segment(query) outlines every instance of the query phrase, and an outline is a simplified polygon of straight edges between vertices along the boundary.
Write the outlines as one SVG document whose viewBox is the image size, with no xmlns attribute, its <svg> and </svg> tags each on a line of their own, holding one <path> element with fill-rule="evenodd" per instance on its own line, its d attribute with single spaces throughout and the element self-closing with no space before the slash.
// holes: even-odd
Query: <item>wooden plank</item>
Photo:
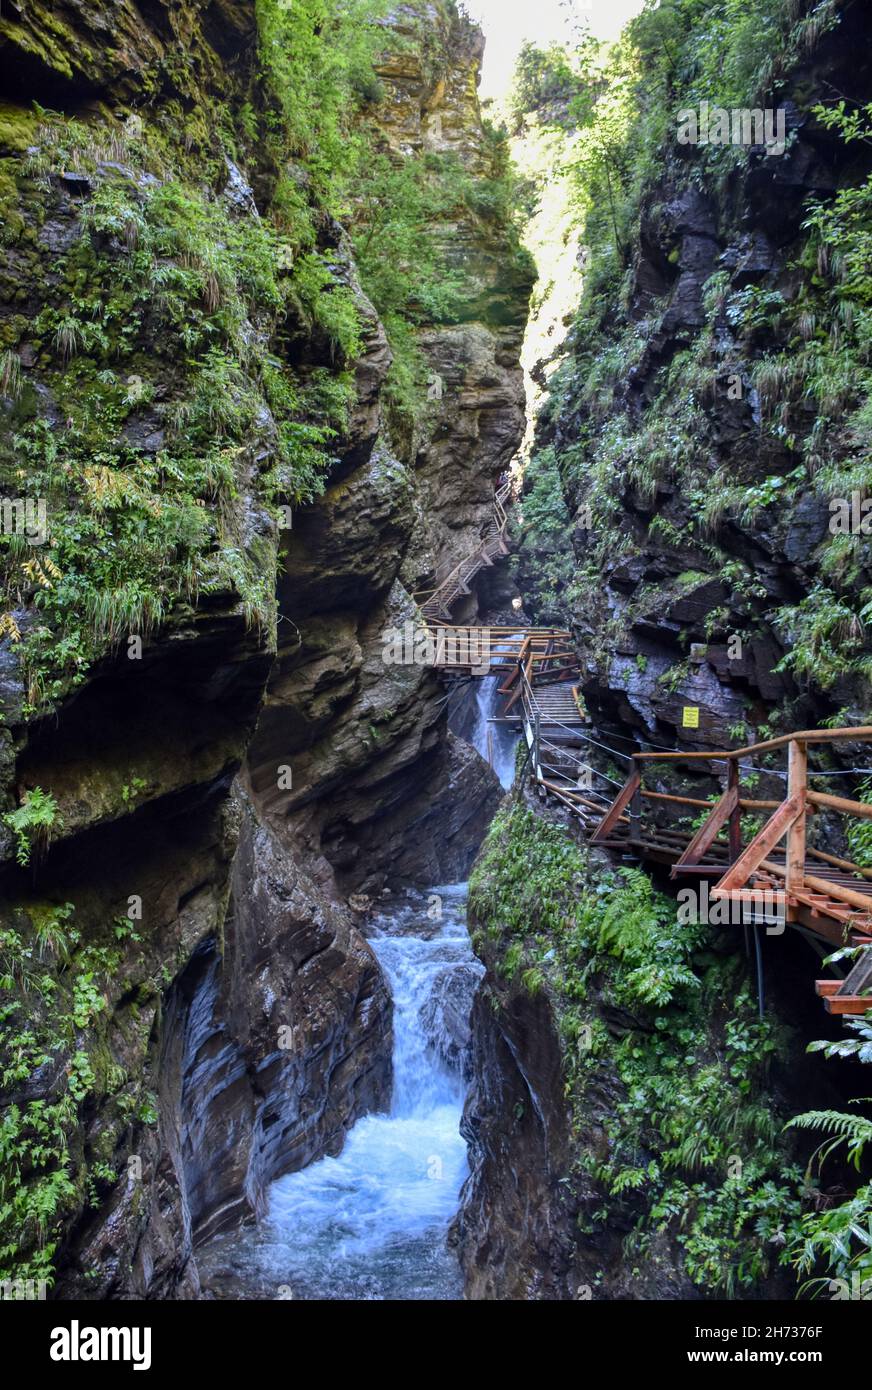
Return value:
<svg viewBox="0 0 872 1390">
<path fill-rule="evenodd" d="M 824 1005 L 827 1012 L 836 1015 L 862 1015 L 872 1009 L 872 996 L 849 996 L 833 995 L 824 999 Z"/>
<path fill-rule="evenodd" d="M 672 870 L 671 877 L 675 878 L 677 870 L 682 866 L 698 864 L 712 846 L 724 824 L 737 808 L 738 802 L 738 786 L 734 783 L 723 795 L 716 804 L 710 816 L 696 832 L 679 860 Z"/>
<path fill-rule="evenodd" d="M 736 795 L 736 805 L 732 808 L 729 818 L 729 856 L 732 863 L 741 855 L 741 816 L 739 788 L 739 766 L 737 760 L 732 760 L 728 766 L 728 790 L 735 789 Z"/>
<path fill-rule="evenodd" d="M 702 808 L 711 808 L 715 803 L 709 800 L 704 800 L 644 790 L 641 794 L 644 799 L 691 806 Z"/>
<path fill-rule="evenodd" d="M 632 755 L 637 760 L 685 761 L 690 760 L 728 760 L 787 746 L 794 740 L 817 744 L 843 740 L 872 741 L 872 726 L 858 726 L 854 728 L 844 728 L 828 730 L 809 730 L 799 731 L 755 744 L 732 750 L 714 750 L 706 752 L 697 751 L 641 752 Z"/>
<path fill-rule="evenodd" d="M 789 798 L 783 803 L 735 862 L 728 872 L 712 891 L 712 896 L 727 896 L 732 890 L 742 888 L 748 879 L 788 830 L 802 810 L 802 805 L 796 798 Z"/>
<path fill-rule="evenodd" d="M 863 880 L 859 881 L 837 871 L 816 865 L 806 866 L 811 868 L 818 879 L 850 888 L 872 900 L 872 885 Z"/>
<path fill-rule="evenodd" d="M 511 694 L 503 710 L 504 715 L 508 714 L 523 693 L 523 683 L 520 679 L 522 664 L 528 648 L 528 642 L 524 642 L 521 647 L 515 672 L 511 678 L 504 683 L 509 689 L 504 691 L 501 687 L 500 693 L 508 693 L 512 685 L 517 681 L 517 687 Z"/>
<path fill-rule="evenodd" d="M 638 771 L 634 770 L 595 830 L 591 838 L 591 843 L 595 844 L 606 838 L 615 826 L 641 785 L 641 777 Z"/>
<path fill-rule="evenodd" d="M 840 989 L 840 994 L 851 995 L 865 994 L 872 989 L 872 950 L 866 949 L 854 961 Z"/>
<path fill-rule="evenodd" d="M 872 903 L 868 894 L 863 894 L 844 885 L 806 873 L 805 878 L 805 886 L 825 894 L 829 897 L 862 909 L 867 912 L 872 912 Z"/>
<path fill-rule="evenodd" d="M 630 837 L 627 842 L 629 846 L 637 855 L 641 859 L 652 859 L 656 862 L 666 865 L 674 863 L 675 851 L 674 847 L 670 847 L 656 841 Z"/>
<path fill-rule="evenodd" d="M 450 628 L 457 632 L 474 632 L 478 634 L 485 632 L 496 635 L 503 640 L 513 639 L 518 641 L 529 640 L 571 639 L 571 635 L 568 631 L 557 629 L 513 627 L 476 624 L 468 625 L 454 623 L 450 619 L 443 621 L 434 620 L 428 625 L 443 628 Z"/>
<path fill-rule="evenodd" d="M 594 811 L 601 816 L 603 811 L 602 805 L 581 794 L 574 787 L 561 787 L 544 778 L 540 778 L 540 783 L 550 791 L 561 794 L 565 798 L 569 798 L 581 805 Z M 629 824 L 628 817 L 623 816 L 619 818 L 622 823 Z"/>
<path fill-rule="evenodd" d="M 641 793 L 645 799 L 669 802 L 701 808 L 711 808 L 715 805 L 716 801 L 687 797 L 645 790 Z M 759 800 L 740 798 L 739 805 L 741 809 L 756 810 L 764 809 L 775 810 L 783 803 L 778 800 Z"/>
<path fill-rule="evenodd" d="M 672 876 L 707 876 L 720 877 L 728 866 L 726 859 L 721 861 L 692 865 L 675 866 L 675 872 Z"/>
</svg>

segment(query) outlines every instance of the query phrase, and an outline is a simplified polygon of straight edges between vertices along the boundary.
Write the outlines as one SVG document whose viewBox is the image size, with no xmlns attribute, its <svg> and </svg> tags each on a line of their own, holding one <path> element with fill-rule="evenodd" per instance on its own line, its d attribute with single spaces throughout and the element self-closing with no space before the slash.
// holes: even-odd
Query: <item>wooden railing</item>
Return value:
<svg viewBox="0 0 872 1390">
<path fill-rule="evenodd" d="M 508 516 L 505 505 L 511 493 L 511 483 L 507 482 L 494 493 L 493 517 L 486 534 L 480 541 L 477 547 L 440 578 L 438 570 L 436 587 L 427 591 L 419 591 L 413 594 L 426 616 L 448 615 L 451 605 L 458 596 L 469 592 L 469 584 L 481 569 L 492 564 L 496 555 L 507 551 L 505 536 L 508 525 Z"/>
<path fill-rule="evenodd" d="M 507 680 L 500 693 L 507 694 L 517 679 L 519 664 L 540 663 L 543 671 L 554 671 L 550 664 L 559 659 L 548 651 L 556 642 L 569 641 L 569 634 L 560 630 L 482 625 L 459 625 L 428 617 L 427 625 L 435 640 L 434 644 L 436 655 L 434 663 L 439 669 L 466 668 L 471 664 L 464 656 L 464 649 L 468 646 L 488 653 L 488 670 L 495 672 L 507 672 Z"/>
<path fill-rule="evenodd" d="M 693 875 L 715 878 L 709 897 L 741 902 L 758 901 L 761 889 L 776 888 L 783 899 L 786 921 L 800 922 L 835 943 L 848 941 L 872 948 L 872 870 L 809 844 L 809 827 L 815 815 L 826 811 L 861 819 L 872 819 L 872 804 L 809 789 L 808 747 L 846 742 L 872 742 L 872 725 L 852 728 L 799 731 L 734 750 L 641 752 L 634 754 L 632 772 L 590 838 L 595 845 L 631 847 L 642 858 L 659 858 L 672 863 L 672 876 Z M 724 764 L 725 790 L 713 801 L 647 789 L 642 785 L 648 768 L 669 763 Z M 779 800 L 758 800 L 741 796 L 741 760 L 787 750 L 786 794 Z M 644 813 L 653 806 L 654 811 L 678 807 L 710 811 L 694 833 L 684 834 Z M 860 1011 L 872 1006 L 865 992 L 852 1003 L 835 982 L 839 1001 L 833 1012 Z M 771 812 L 745 845 L 742 836 L 742 813 Z M 757 775 L 772 769 L 756 768 Z"/>
</svg>

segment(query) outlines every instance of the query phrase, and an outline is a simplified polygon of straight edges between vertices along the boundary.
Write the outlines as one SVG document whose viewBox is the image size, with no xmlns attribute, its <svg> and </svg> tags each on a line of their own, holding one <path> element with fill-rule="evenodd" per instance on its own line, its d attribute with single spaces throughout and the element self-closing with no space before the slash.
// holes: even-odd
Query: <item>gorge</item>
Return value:
<svg viewBox="0 0 872 1390">
<path fill-rule="evenodd" d="M 728 785 L 698 754 L 745 749 L 731 806 L 747 847 L 787 795 L 786 773 L 767 745 L 798 730 L 857 732 L 808 749 L 810 783 L 869 807 L 870 559 L 862 526 L 831 528 L 832 499 L 864 499 L 870 484 L 872 112 L 868 14 L 860 0 L 769 0 L 751 17 L 733 0 L 650 0 L 609 46 L 582 29 L 567 45 L 524 45 L 505 100 L 481 101 L 482 29 L 456 0 L 45 0 L 11 0 L 0 14 L 0 559 L 0 1285 L 44 1280 L 51 1300 L 753 1300 L 808 1297 L 810 1282 L 872 1278 L 868 1108 L 857 1107 L 872 1046 L 863 1010 L 847 1024 L 815 995 L 826 895 L 811 896 L 813 920 L 764 941 L 766 993 L 748 935 L 715 914 L 678 915 L 670 867 L 641 855 L 627 797 L 628 843 L 589 841 L 640 752 L 679 751 L 692 760 L 655 766 L 647 792 L 687 803 L 678 830 L 689 844 Z M 529 690 L 557 664 L 565 714 L 590 781 L 548 789 L 513 653 L 529 649 Z M 701 103 L 782 116 L 784 148 L 679 140 L 676 113 Z M 813 794 L 808 851 L 848 866 L 855 896 L 872 870 L 868 818 L 848 822 Z M 489 634 L 485 665 L 392 658 L 391 635 L 442 623 Z M 841 930 L 850 967 L 869 948 L 863 908 Z M 844 1141 L 822 1172 L 810 1160 L 826 1132 Z M 45 536 L 19 522 L 44 505 Z"/>
</svg>

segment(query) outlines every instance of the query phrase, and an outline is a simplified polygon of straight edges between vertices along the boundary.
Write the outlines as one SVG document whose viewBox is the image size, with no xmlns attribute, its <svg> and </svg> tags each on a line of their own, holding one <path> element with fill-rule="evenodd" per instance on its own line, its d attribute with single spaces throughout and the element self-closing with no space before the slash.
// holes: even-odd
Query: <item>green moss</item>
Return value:
<svg viewBox="0 0 872 1390">
<path fill-rule="evenodd" d="M 73 77 L 73 69 L 69 56 L 77 50 L 77 37 L 75 29 L 66 24 L 59 15 L 46 8 L 40 14 L 40 25 L 31 27 L 18 24 L 7 17 L 0 18 L 0 32 L 13 42 L 16 47 L 33 56 L 62 76 Z"/>
<path fill-rule="evenodd" d="M 249 622 L 270 629 L 274 621 L 275 553 L 263 539 L 243 547 L 236 535 L 245 453 L 261 440 L 258 490 L 263 505 L 299 503 L 318 494 L 330 456 L 324 451 L 346 413 L 353 385 L 343 367 L 360 347 L 354 299 L 316 252 L 283 271 L 277 235 L 266 220 L 233 213 L 224 201 L 175 179 L 142 190 L 111 173 L 94 174 L 95 191 L 83 211 L 82 235 L 56 264 L 64 290 L 54 291 L 30 327 L 29 338 L 68 422 L 62 439 L 40 418 L 11 418 L 12 429 L 0 443 L 0 471 L 14 496 L 16 471 L 26 461 L 30 488 L 46 499 L 51 518 L 51 543 L 36 557 L 22 552 L 14 537 L 3 537 L 6 594 L 29 590 L 42 619 L 17 648 L 26 673 L 31 712 L 82 681 L 95 657 L 131 633 L 145 636 L 198 592 L 236 595 Z M 336 383 L 320 371 L 306 384 L 269 352 L 270 336 L 295 308 L 309 331 L 318 326 L 335 345 Z M 166 371 L 170 371 L 176 394 L 159 409 L 165 447 L 147 454 L 125 440 L 125 425 L 150 405 Z M 72 147 L 90 152 L 92 133 L 67 123 L 46 126 L 42 147 L 50 167 Z"/>
<path fill-rule="evenodd" d="M 17 154 L 23 153 L 35 142 L 38 118 L 34 110 L 0 102 L 0 149 Z"/>
<path fill-rule="evenodd" d="M 596 73 L 606 96 L 591 105 L 579 90 L 572 109 L 583 130 L 576 169 L 577 200 L 590 253 L 583 296 L 566 360 L 550 381 L 542 431 L 561 421 L 555 463 L 565 493 L 593 514 L 576 585 L 564 589 L 568 600 L 598 617 L 595 655 L 604 660 L 615 641 L 625 638 L 637 610 L 630 599 L 622 618 L 601 603 L 602 574 L 619 557 L 643 553 L 647 543 L 695 555 L 698 569 L 725 575 L 735 541 L 728 526 L 769 532 L 765 543 L 782 557 L 797 505 L 813 491 L 824 502 L 869 487 L 872 314 L 872 179 L 847 157 L 843 185 L 833 197 L 808 199 L 791 264 L 757 284 L 734 284 L 729 270 L 715 270 L 703 287 L 704 322 L 687 336 L 665 333 L 671 359 L 657 366 L 671 290 L 653 303 L 640 293 L 633 258 L 643 222 L 671 266 L 679 267 L 680 253 L 664 220 L 664 187 L 673 198 L 702 188 L 724 231 L 736 223 L 729 181 L 749 157 L 741 147 L 700 146 L 678 164 L 673 159 L 676 107 L 694 107 L 703 99 L 728 108 L 763 106 L 776 71 L 793 100 L 805 85 L 791 86 L 806 49 L 841 21 L 836 5 L 816 5 L 813 22 L 797 21 L 791 4 L 768 0 L 751 26 L 736 0 L 701 7 L 692 0 L 672 0 L 640 13 Z M 832 652 L 812 611 L 818 600 L 773 612 L 765 588 L 743 584 L 730 601 L 749 629 L 796 633 L 799 650 L 783 665 L 822 694 L 844 679 L 861 707 L 869 703 L 870 648 L 858 632 L 872 597 L 861 537 L 826 537 L 809 561 L 820 570 L 834 601 Z M 717 397 L 738 386 L 746 397 L 749 376 L 759 397 L 765 465 L 750 426 L 746 441 L 725 446 Z M 807 113 L 849 144 L 870 138 L 872 108 L 827 98 Z M 642 396 L 628 401 L 627 372 L 654 346 Z M 647 538 L 626 524 L 628 512 L 652 517 Z M 658 602 L 670 602 L 669 584 L 663 582 Z M 583 44 L 578 61 L 597 61 Z M 665 498 L 669 517 L 658 515 Z"/>
</svg>

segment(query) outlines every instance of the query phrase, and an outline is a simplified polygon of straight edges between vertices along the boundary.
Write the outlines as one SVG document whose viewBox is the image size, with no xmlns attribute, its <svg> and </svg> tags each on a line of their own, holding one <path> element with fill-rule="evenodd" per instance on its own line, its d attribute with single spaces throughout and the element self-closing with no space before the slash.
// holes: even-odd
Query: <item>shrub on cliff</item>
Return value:
<svg viewBox="0 0 872 1390">
<path fill-rule="evenodd" d="M 679 925 L 675 902 L 657 891 L 641 870 L 603 871 L 562 829 L 515 805 L 497 816 L 471 881 L 470 904 L 477 948 L 490 967 L 517 988 L 544 990 L 562 1038 L 567 1116 L 574 1138 L 568 1183 L 594 1181 L 597 1196 L 581 1199 L 578 1241 L 614 1221 L 628 1233 L 625 1243 L 627 1265 L 661 1259 L 657 1234 L 665 1234 L 678 1247 L 687 1277 L 704 1289 L 730 1294 L 763 1287 L 780 1265 L 786 1243 L 795 1236 L 801 1208 L 802 1175 L 779 1132 L 776 1107 L 769 1085 L 769 1062 L 781 1046 L 777 1026 L 758 1019 L 739 956 L 716 953 L 710 927 Z M 621 1099 L 611 1108 L 604 1100 L 617 1092 Z"/>
</svg>

